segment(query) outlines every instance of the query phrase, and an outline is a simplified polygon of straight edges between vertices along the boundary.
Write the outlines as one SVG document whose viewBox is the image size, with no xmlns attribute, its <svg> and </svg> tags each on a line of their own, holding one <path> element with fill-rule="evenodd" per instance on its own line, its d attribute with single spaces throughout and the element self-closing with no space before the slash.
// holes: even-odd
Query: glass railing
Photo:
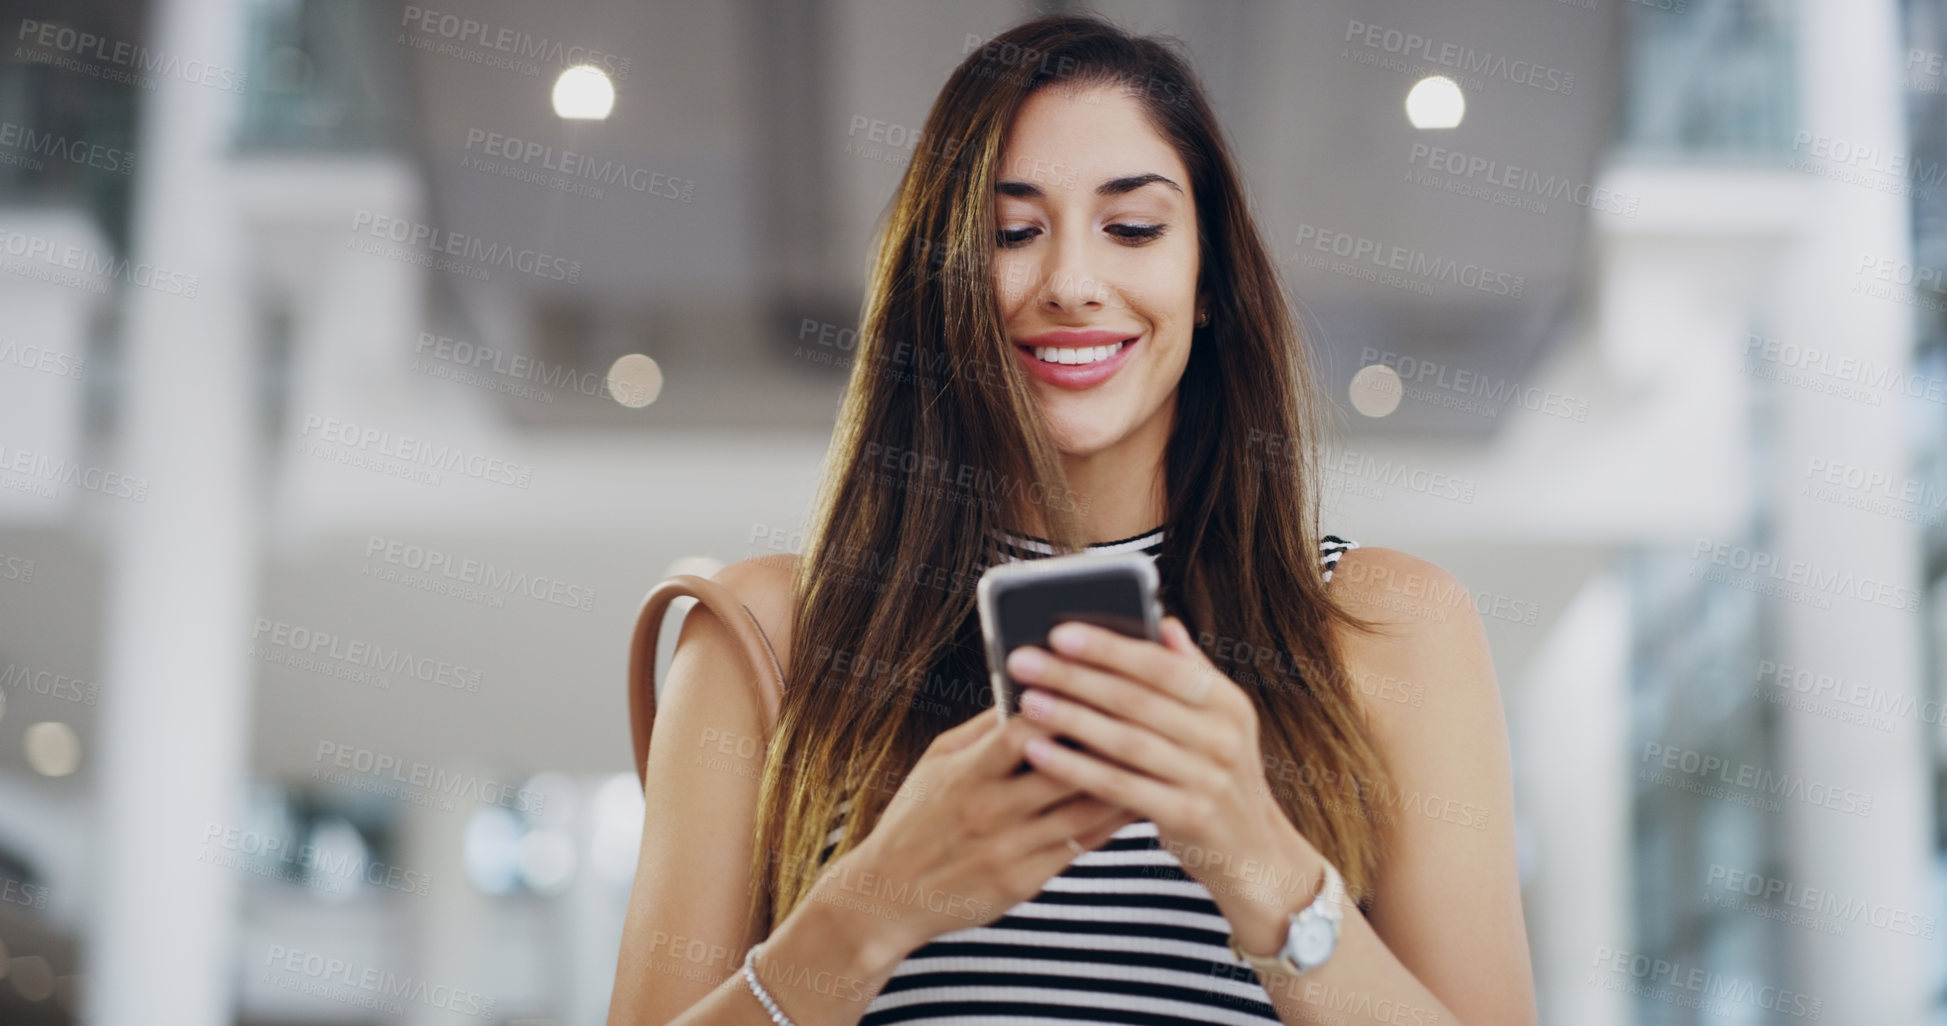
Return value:
<svg viewBox="0 0 1947 1026">
<path fill-rule="evenodd" d="M 0 208 L 69 208 L 87 211 L 110 241 L 118 245 L 125 239 L 132 181 L 142 165 L 133 143 L 137 91 L 128 84 L 39 61 L 24 46 L 16 48 L 10 59 L 0 58 Z"/>
<path fill-rule="evenodd" d="M 1793 0 L 1631 0 L 1620 4 L 1628 42 L 1618 134 L 1618 148 L 1627 156 L 1678 159 L 1764 159 L 1790 150 L 1796 125 Z"/>
<path fill-rule="evenodd" d="M 366 151 L 404 148 L 410 107 L 405 66 L 407 56 L 384 35 L 397 9 L 386 0 L 253 0 L 248 9 L 245 88 L 237 142 L 240 150 Z"/>
</svg>

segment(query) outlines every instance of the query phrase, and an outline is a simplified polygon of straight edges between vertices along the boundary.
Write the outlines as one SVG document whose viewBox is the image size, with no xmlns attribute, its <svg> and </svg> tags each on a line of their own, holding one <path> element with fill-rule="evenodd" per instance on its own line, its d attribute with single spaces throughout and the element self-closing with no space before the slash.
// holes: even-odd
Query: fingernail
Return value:
<svg viewBox="0 0 1947 1026">
<path fill-rule="evenodd" d="M 1027 755 L 1032 759 L 1043 760 L 1053 754 L 1057 746 L 1046 738 L 1039 737 L 1028 740 L 1024 747 Z"/>
<path fill-rule="evenodd" d="M 1022 694 L 1021 705 L 1023 715 L 1031 719 L 1041 719 L 1051 710 L 1053 703 L 1051 697 L 1044 692 L 1037 689 L 1028 689 Z"/>
<path fill-rule="evenodd" d="M 1017 678 L 1030 678 L 1039 674 L 1046 664 L 1046 658 L 1042 652 L 1031 647 L 1024 646 L 1014 650 L 1007 658 L 1007 668 L 1010 674 Z"/>
<path fill-rule="evenodd" d="M 1071 623 L 1063 623 L 1053 628 L 1049 635 L 1050 646 L 1065 653 L 1073 653 L 1079 651 L 1085 639 L 1086 633 L 1081 626 Z"/>
</svg>

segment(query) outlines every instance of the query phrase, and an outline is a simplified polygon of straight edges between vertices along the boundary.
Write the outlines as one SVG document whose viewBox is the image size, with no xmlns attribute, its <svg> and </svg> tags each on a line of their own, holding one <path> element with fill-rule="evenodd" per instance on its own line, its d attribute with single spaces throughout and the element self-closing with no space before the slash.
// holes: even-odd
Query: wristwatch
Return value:
<svg viewBox="0 0 1947 1026">
<path fill-rule="evenodd" d="M 1346 892 L 1344 882 L 1336 869 L 1327 860 L 1324 864 L 1324 884 L 1318 896 L 1305 908 L 1289 915 L 1287 933 L 1280 949 L 1268 957 L 1252 955 L 1240 950 L 1233 935 L 1228 942 L 1232 953 L 1259 973 L 1272 972 L 1295 976 L 1313 970 L 1327 961 L 1335 949 L 1344 912 L 1342 904 Z"/>
</svg>

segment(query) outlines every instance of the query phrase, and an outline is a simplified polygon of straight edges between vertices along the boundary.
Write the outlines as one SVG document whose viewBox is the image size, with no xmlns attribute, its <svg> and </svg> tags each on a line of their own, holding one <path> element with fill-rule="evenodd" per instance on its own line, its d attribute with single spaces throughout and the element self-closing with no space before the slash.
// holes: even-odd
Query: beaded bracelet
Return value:
<svg viewBox="0 0 1947 1026">
<path fill-rule="evenodd" d="M 786 1015 L 759 981 L 754 970 L 754 959 L 762 943 L 751 947 L 747 952 L 742 968 L 742 974 L 750 990 L 777 1026 L 797 1026 L 794 1022 Z"/>
</svg>

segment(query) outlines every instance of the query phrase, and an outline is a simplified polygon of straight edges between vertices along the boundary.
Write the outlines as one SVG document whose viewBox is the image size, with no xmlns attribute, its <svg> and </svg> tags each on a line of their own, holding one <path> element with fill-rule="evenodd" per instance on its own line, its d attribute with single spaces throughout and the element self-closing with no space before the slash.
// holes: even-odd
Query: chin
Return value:
<svg viewBox="0 0 1947 1026">
<path fill-rule="evenodd" d="M 1058 450 L 1068 456 L 1084 457 L 1093 455 L 1109 448 L 1122 439 L 1124 433 L 1118 429 L 1117 418 L 1102 416 L 1099 411 L 1069 410 L 1050 415 L 1046 423 L 1047 429 Z"/>
</svg>

